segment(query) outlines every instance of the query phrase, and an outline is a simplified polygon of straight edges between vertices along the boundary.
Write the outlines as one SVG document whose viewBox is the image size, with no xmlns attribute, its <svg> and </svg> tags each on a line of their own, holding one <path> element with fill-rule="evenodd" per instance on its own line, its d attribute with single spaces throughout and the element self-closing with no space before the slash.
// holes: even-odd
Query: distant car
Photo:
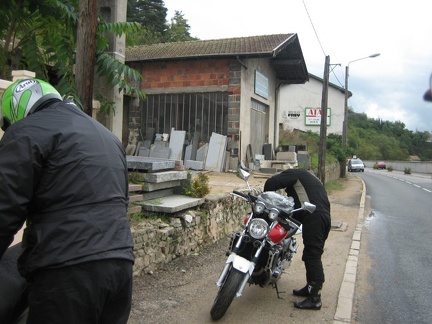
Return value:
<svg viewBox="0 0 432 324">
<path fill-rule="evenodd" d="M 386 163 L 383 161 L 377 161 L 375 164 L 375 168 L 378 169 L 386 169 Z"/>
<path fill-rule="evenodd" d="M 360 172 L 364 172 L 364 167 L 365 167 L 363 162 L 361 159 L 355 158 L 357 159 L 351 159 L 348 163 L 348 172 L 352 172 L 356 171 Z"/>
</svg>

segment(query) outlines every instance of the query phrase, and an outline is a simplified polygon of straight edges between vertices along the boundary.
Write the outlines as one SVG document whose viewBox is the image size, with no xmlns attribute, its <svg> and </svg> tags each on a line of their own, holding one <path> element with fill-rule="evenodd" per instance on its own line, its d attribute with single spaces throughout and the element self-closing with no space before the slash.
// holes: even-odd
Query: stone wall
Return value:
<svg viewBox="0 0 432 324">
<path fill-rule="evenodd" d="M 340 164 L 337 162 L 334 163 L 326 166 L 325 171 L 326 171 L 325 182 L 334 181 L 340 178 Z"/>
<path fill-rule="evenodd" d="M 134 242 L 134 252 L 135 258 L 134 275 L 150 272 L 156 269 L 165 263 L 169 262 L 179 257 L 188 255 L 202 251 L 205 248 L 221 239 L 227 239 L 227 248 L 228 246 L 228 236 L 239 229 L 244 217 L 249 213 L 250 209 L 249 205 L 241 199 L 230 195 L 222 195 L 206 199 L 206 203 L 199 208 L 193 210 L 189 210 L 172 216 L 167 216 L 165 220 L 159 219 L 150 219 L 137 223 L 132 223 L 131 225 Z"/>
</svg>

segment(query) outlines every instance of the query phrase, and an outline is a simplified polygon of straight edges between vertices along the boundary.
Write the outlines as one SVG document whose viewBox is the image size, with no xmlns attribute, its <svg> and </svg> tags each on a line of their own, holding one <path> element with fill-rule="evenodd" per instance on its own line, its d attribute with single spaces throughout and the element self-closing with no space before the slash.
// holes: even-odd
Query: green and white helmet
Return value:
<svg viewBox="0 0 432 324">
<path fill-rule="evenodd" d="M 0 118 L 0 125 L 3 129 L 3 124 L 7 124 L 11 125 L 37 110 L 38 108 L 48 100 L 53 99 L 57 99 L 62 100 L 61 96 L 55 88 L 45 81 L 37 79 L 22 79 L 14 82 L 4 91 L 1 101 Z"/>
</svg>

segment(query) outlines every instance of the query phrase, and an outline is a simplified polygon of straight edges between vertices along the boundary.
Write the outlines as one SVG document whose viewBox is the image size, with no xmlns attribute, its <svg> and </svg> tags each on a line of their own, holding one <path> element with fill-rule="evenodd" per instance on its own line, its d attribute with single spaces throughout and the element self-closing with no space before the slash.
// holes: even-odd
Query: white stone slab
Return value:
<svg viewBox="0 0 432 324">
<path fill-rule="evenodd" d="M 189 169 L 198 170 L 203 170 L 204 168 L 204 162 L 201 161 L 187 160 L 185 162 L 185 167 Z"/>
<path fill-rule="evenodd" d="M 172 195 L 174 196 L 165 197 L 157 199 L 150 201 L 141 202 L 140 205 L 142 205 L 142 209 L 148 211 L 172 213 L 191 208 L 199 205 L 205 202 L 205 198 L 195 198 L 187 196 L 179 195 Z"/>
<path fill-rule="evenodd" d="M 218 172 L 222 172 L 223 170 L 225 160 L 226 152 L 227 137 L 223 135 L 213 132 L 210 138 L 209 147 L 205 164 L 205 170 L 213 171 Z"/>
<path fill-rule="evenodd" d="M 184 141 L 185 143 L 186 131 L 184 131 L 172 130 L 171 133 L 170 138 L 169 147 L 171 150 L 170 154 L 169 159 L 178 160 L 182 160 Z"/>
</svg>

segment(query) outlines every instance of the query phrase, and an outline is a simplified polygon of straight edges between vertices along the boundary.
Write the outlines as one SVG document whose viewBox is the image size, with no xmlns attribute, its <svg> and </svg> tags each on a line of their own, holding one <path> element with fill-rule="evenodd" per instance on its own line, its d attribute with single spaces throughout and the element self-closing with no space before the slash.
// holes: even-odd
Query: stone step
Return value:
<svg viewBox="0 0 432 324">
<path fill-rule="evenodd" d="M 152 172 L 173 169 L 176 167 L 176 161 L 174 160 L 163 159 L 138 156 L 127 156 L 127 165 L 129 170 L 134 171 L 139 171 Z"/>
<path fill-rule="evenodd" d="M 131 184 L 130 182 L 129 187 L 129 192 L 134 192 L 141 191 L 142 189 L 142 184 Z"/>
<path fill-rule="evenodd" d="M 131 194 L 133 195 L 129 195 L 129 203 L 142 201 L 144 200 L 144 196 L 141 194 Z"/>
<path fill-rule="evenodd" d="M 168 196 L 136 203 L 138 205 L 142 206 L 142 211 L 149 211 L 167 213 L 173 213 L 192 208 L 202 204 L 205 202 L 205 198 L 196 198 L 188 196 L 182 195 L 172 195 Z"/>
</svg>

